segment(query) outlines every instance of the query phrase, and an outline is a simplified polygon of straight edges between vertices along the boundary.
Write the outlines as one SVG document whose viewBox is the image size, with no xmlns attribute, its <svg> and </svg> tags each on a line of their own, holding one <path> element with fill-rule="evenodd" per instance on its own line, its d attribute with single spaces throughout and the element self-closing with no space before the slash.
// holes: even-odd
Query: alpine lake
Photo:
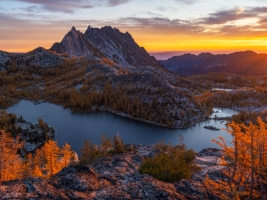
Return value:
<svg viewBox="0 0 267 200">
<path fill-rule="evenodd" d="M 216 120 L 212 119 L 202 122 L 200 122 L 195 125 L 185 129 L 171 129 L 162 127 L 119 116 L 108 112 L 103 112 L 85 113 L 73 112 L 69 109 L 65 109 L 61 106 L 49 103 L 44 103 L 36 104 L 31 101 L 23 100 L 6 110 L 9 113 L 15 113 L 17 117 L 22 116 L 24 120 L 28 121 L 34 124 L 38 123 L 38 118 L 42 118 L 49 126 L 53 126 L 55 130 L 55 139 L 60 147 L 66 143 L 70 144 L 73 150 L 80 154 L 81 148 L 83 145 L 84 140 L 90 140 L 94 144 L 100 144 L 102 134 L 105 134 L 109 138 L 113 138 L 118 132 L 125 143 L 136 144 L 155 144 L 163 139 L 165 143 L 170 143 L 174 145 L 178 144 L 181 135 L 183 138 L 183 143 L 189 148 L 191 148 L 198 152 L 203 149 L 212 147 L 217 148 L 220 147 L 211 140 L 214 139 L 218 139 L 218 135 L 224 137 L 229 144 L 229 146 L 232 139 L 232 136 L 225 130 L 227 121 L 223 120 Z M 227 108 L 213 108 L 214 113 L 209 117 L 226 117 L 231 116 L 237 112 Z M 210 130 L 203 127 L 205 126 L 211 126 L 221 130 Z"/>
</svg>

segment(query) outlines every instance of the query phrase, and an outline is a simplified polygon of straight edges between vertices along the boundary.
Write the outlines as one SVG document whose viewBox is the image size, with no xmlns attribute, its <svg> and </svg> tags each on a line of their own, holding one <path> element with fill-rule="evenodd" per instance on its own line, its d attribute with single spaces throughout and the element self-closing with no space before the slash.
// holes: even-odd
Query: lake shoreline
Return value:
<svg viewBox="0 0 267 200">
<path fill-rule="evenodd" d="M 136 118 L 127 113 L 115 111 L 111 109 L 109 109 L 104 106 L 95 106 L 91 111 L 85 110 L 87 111 L 75 111 L 68 107 L 64 107 L 63 105 L 55 103 L 50 101 L 40 100 L 32 100 L 23 98 L 16 101 L 6 107 L 3 107 L 2 110 L 6 110 L 19 103 L 24 100 L 25 101 L 29 101 L 33 103 L 34 105 L 38 105 L 44 103 L 50 103 L 58 106 L 62 106 L 65 109 L 69 109 L 71 112 L 76 113 L 88 113 L 88 114 L 92 113 L 103 112 L 107 112 L 123 117 L 134 120 L 161 127 L 171 129 L 186 129 L 190 127 L 194 126 L 198 123 L 207 121 L 211 119 L 207 116 L 203 118 L 201 118 L 190 123 L 191 124 L 184 125 L 178 126 L 180 125 L 168 126 L 167 124 L 159 123 L 151 121 L 141 118 Z"/>
</svg>

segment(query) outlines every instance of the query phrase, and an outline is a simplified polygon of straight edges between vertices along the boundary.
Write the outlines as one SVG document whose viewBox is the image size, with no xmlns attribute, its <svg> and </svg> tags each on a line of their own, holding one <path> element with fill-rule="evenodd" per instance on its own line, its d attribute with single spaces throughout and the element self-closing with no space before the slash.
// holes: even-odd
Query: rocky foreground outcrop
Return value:
<svg viewBox="0 0 267 200">
<path fill-rule="evenodd" d="M 193 175 L 191 180 L 184 180 L 174 183 L 166 183 L 153 178 L 148 175 L 143 175 L 138 172 L 138 168 L 145 156 L 150 156 L 154 154 L 154 146 L 149 146 L 135 145 L 134 147 L 137 151 L 113 156 L 100 159 L 92 165 L 84 166 L 71 166 L 64 169 L 49 180 L 38 178 L 16 181 L 12 181 L 4 183 L 0 186 L 0 199 L 65 199 L 220 199 L 208 192 L 203 184 L 203 180 L 207 173 L 211 179 L 223 179 L 225 178 L 219 170 L 223 167 L 219 165 L 220 157 L 222 154 L 220 150 L 212 149 L 206 149 L 200 152 L 196 160 L 202 170 Z"/>
</svg>

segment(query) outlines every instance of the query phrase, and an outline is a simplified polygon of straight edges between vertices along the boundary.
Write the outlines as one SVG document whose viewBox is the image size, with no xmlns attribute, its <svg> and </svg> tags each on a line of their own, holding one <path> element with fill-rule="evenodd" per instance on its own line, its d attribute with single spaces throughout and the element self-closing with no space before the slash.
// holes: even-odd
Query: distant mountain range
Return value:
<svg viewBox="0 0 267 200">
<path fill-rule="evenodd" d="M 174 56 L 178 56 L 190 53 L 192 54 L 196 54 L 196 55 L 201 53 L 204 51 L 165 51 L 161 52 L 149 52 L 149 54 L 153 56 L 158 60 L 166 60 Z"/>
<path fill-rule="evenodd" d="M 148 53 L 153 56 L 158 60 L 166 60 L 172 57 L 176 56 L 180 56 L 186 54 L 193 54 L 198 55 L 204 52 L 203 50 L 201 51 L 162 51 L 154 52 L 152 51 Z M 208 53 L 211 53 L 215 55 L 222 54 L 228 54 L 236 52 L 237 51 L 229 50 L 220 50 L 222 51 L 216 50 L 212 50 L 212 51 Z"/>
<path fill-rule="evenodd" d="M 179 74 L 185 76 L 196 74 L 202 74 L 216 72 L 230 73 L 246 75 L 260 75 L 267 74 L 267 54 L 258 54 L 252 51 L 246 51 L 242 52 L 238 52 L 227 54 L 214 55 L 210 53 L 202 53 L 198 55 L 188 54 L 177 56 L 172 57 L 167 60 L 161 62 L 164 67 L 169 70 Z"/>
</svg>

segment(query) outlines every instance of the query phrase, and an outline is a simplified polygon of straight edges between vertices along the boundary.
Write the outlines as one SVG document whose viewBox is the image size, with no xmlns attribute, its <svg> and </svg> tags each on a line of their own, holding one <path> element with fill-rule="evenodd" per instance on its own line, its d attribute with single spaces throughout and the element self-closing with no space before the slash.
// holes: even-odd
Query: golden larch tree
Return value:
<svg viewBox="0 0 267 200">
<path fill-rule="evenodd" d="M 47 177 L 49 177 L 49 178 L 56 173 L 60 171 L 61 168 L 60 163 L 60 149 L 57 145 L 57 143 L 56 141 L 48 140 L 50 141 L 46 142 L 42 148 L 45 158 L 46 164 L 45 168 Z"/>
<path fill-rule="evenodd" d="M 57 142 L 52 140 L 48 140 L 41 149 L 37 149 L 32 161 L 29 158 L 29 162 L 31 162 L 33 167 L 33 171 L 32 173 L 34 177 L 44 177 L 49 178 L 53 175 L 60 171 L 63 168 L 69 165 L 74 159 L 74 153 L 71 149 L 71 146 L 67 144 L 62 148 L 58 147 Z"/>
<path fill-rule="evenodd" d="M 8 181 L 10 180 L 23 178 L 24 172 L 23 174 L 24 165 L 23 167 L 24 164 L 18 152 L 23 146 L 25 144 L 22 142 L 20 142 L 19 138 L 14 139 L 10 134 L 6 132 L 1 130 L 0 133 L 0 184 L 4 181 Z"/>
<path fill-rule="evenodd" d="M 228 176 L 228 182 L 220 181 L 214 181 L 207 177 L 205 183 L 208 188 L 219 195 L 224 199 L 253 199 L 260 198 L 263 200 L 267 200 L 267 129 L 267 124 L 259 117 L 256 124 L 249 123 L 248 125 L 242 124 L 238 124 L 234 122 L 228 125 L 229 127 L 229 133 L 233 135 L 232 146 L 228 146 L 224 138 L 220 137 L 220 141 L 214 141 L 221 146 L 225 154 L 224 159 L 225 168 L 222 172 Z"/>
<path fill-rule="evenodd" d="M 74 162 L 74 152 L 72 150 L 70 145 L 66 143 L 63 147 L 62 150 L 62 168 L 67 167 L 73 160 Z"/>
</svg>

